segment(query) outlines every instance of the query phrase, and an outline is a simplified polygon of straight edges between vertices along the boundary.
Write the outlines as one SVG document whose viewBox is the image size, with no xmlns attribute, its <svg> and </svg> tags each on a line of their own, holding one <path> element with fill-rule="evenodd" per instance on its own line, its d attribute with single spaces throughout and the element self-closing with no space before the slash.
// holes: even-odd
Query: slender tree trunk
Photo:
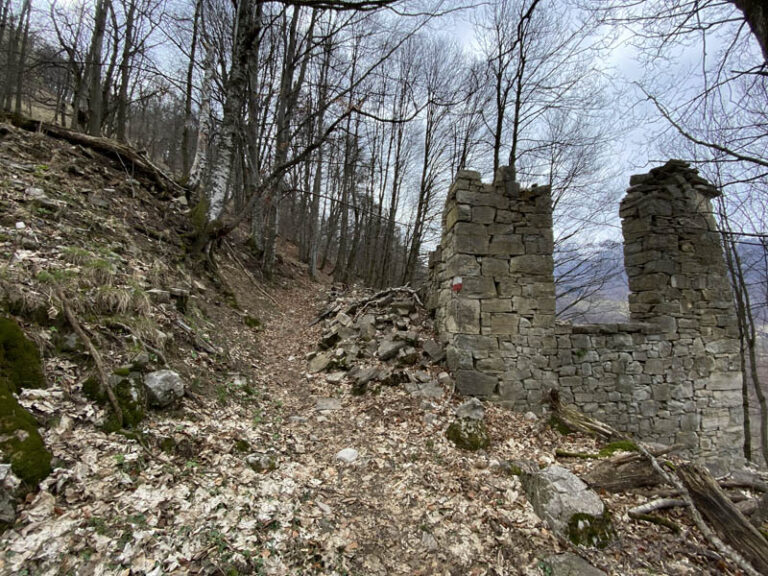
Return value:
<svg viewBox="0 0 768 576">
<path fill-rule="evenodd" d="M 742 348 L 746 348 L 747 356 L 746 362 L 742 358 L 742 364 L 746 363 L 749 368 L 749 372 L 760 410 L 760 427 L 761 453 L 764 461 L 768 464 L 768 403 L 759 378 L 756 349 L 757 343 L 755 322 L 752 314 L 750 297 L 739 253 L 731 235 L 729 221 L 722 197 L 719 197 L 719 208 L 721 224 L 724 228 L 726 238 L 726 256 L 732 278 L 732 282 L 736 298 L 737 319 L 739 323 L 740 335 L 744 337 Z M 745 438 L 751 434 L 749 418 L 745 422 Z M 745 441 L 745 452 L 749 449 L 751 455 L 751 445 L 747 446 Z"/>
<path fill-rule="evenodd" d="M 17 75 L 16 80 L 15 113 L 20 115 L 22 111 L 22 101 L 24 78 L 24 69 L 26 61 L 30 22 L 31 4 L 31 0 L 26 0 L 23 6 L 19 24 L 19 29 L 21 33 L 21 44 L 18 59 L 16 63 L 16 71 Z M 23 24 L 23 32 L 21 30 Z"/>
<path fill-rule="evenodd" d="M 187 69 L 185 87 L 185 98 L 184 121 L 183 133 L 181 143 L 182 167 L 183 178 L 187 179 L 190 177 L 191 161 L 190 143 L 192 132 L 194 128 L 192 111 L 193 97 L 193 81 L 198 41 L 199 24 L 201 20 L 203 0 L 197 0 L 193 20 L 193 25 L 189 63 Z M 210 100 L 208 103 L 209 108 L 208 112 L 210 115 Z"/>
<path fill-rule="evenodd" d="M 87 61 L 86 72 L 88 93 L 87 116 L 87 129 L 89 134 L 96 136 L 100 135 L 103 111 L 102 92 L 102 56 L 107 16 L 110 9 L 111 0 L 97 0 L 94 21 L 94 29 Z"/>
<path fill-rule="evenodd" d="M 120 85 L 118 97 L 117 108 L 116 137 L 119 142 L 126 142 L 126 132 L 128 101 L 128 87 L 130 76 L 130 70 L 133 46 L 133 35 L 136 6 L 136 0 L 129 0 L 129 6 L 126 16 L 124 42 L 122 56 L 120 66 Z"/>
</svg>

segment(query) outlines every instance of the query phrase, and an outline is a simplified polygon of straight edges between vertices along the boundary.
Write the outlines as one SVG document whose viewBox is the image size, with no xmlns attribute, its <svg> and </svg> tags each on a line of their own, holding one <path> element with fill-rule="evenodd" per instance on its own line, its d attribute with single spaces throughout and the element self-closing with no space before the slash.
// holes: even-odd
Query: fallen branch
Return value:
<svg viewBox="0 0 768 576">
<path fill-rule="evenodd" d="M 675 534 L 679 534 L 681 531 L 680 527 L 672 521 L 663 517 L 649 514 L 634 513 L 630 510 L 627 515 L 633 519 L 647 522 L 663 526 L 669 529 Z"/>
<path fill-rule="evenodd" d="M 96 348 L 91 340 L 82 327 L 69 306 L 65 297 L 60 288 L 56 287 L 54 289 L 56 295 L 59 300 L 66 318 L 78 337 L 83 341 L 95 363 L 101 386 L 102 391 L 106 394 L 112 407 L 120 427 L 123 427 L 123 416 L 122 411 L 111 387 L 101 355 Z"/>
<path fill-rule="evenodd" d="M 575 408 L 562 403 L 557 389 L 550 390 L 550 405 L 553 411 L 553 416 L 568 428 L 572 430 L 592 436 L 596 436 L 610 441 L 628 438 L 608 425 L 582 413 Z"/>
<path fill-rule="evenodd" d="M 684 507 L 689 505 L 684 499 L 668 498 L 661 498 L 635 507 L 629 510 L 629 515 L 636 514 L 649 514 L 656 511 L 676 507 Z"/>
<path fill-rule="evenodd" d="M 640 442 L 635 442 L 638 450 L 651 464 L 653 469 L 662 479 L 680 492 L 681 498 L 688 506 L 694 522 L 704 537 L 718 552 L 722 557 L 734 564 L 749 576 L 760 576 L 760 574 L 768 574 L 768 543 L 755 528 L 751 531 L 739 522 L 738 529 L 725 531 L 718 523 L 716 516 L 708 515 L 709 520 L 723 531 L 728 543 L 724 542 L 709 526 L 696 506 L 693 497 L 680 477 L 666 470 L 652 453 Z M 584 415 L 573 407 L 566 407 L 561 404 L 557 390 L 552 390 L 550 394 L 550 402 L 555 413 L 566 416 L 566 426 L 571 420 L 578 430 L 601 435 L 607 438 L 633 441 L 628 435 L 620 433 L 610 426 Z M 701 474 L 709 477 L 718 493 L 718 508 L 723 511 L 727 510 L 730 518 L 736 514 L 745 522 L 744 518 L 727 499 L 715 482 L 705 470 Z M 746 545 L 735 535 L 750 533 L 752 539 L 747 547 L 747 558 L 731 546 L 733 545 L 741 547 Z M 755 551 L 760 551 L 764 543 L 766 551 L 755 557 Z M 690 464 L 681 466 L 681 470 L 689 469 L 695 465 Z M 754 539 L 755 535 L 761 540 Z"/>
<path fill-rule="evenodd" d="M 92 136 L 49 123 L 34 120 L 15 114 L 8 114 L 3 117 L 17 127 L 27 131 L 44 133 L 49 136 L 91 149 L 103 155 L 117 159 L 124 167 L 126 160 L 136 172 L 149 178 L 163 191 L 171 191 L 178 194 L 186 192 L 184 188 L 147 158 L 144 154 L 141 154 L 131 147 L 106 138 Z"/>
<path fill-rule="evenodd" d="M 702 467 L 691 463 L 680 465 L 678 473 L 688 490 L 693 503 L 701 510 L 720 537 L 731 543 L 737 543 L 743 556 L 762 574 L 768 574 L 768 541 L 762 535 L 731 502 L 724 492 L 708 472 Z"/>
</svg>

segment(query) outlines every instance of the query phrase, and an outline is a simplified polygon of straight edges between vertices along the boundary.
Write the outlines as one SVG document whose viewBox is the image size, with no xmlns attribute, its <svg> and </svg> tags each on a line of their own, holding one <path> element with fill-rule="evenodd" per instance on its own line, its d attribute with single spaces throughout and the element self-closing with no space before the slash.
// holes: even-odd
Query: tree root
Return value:
<svg viewBox="0 0 768 576">
<path fill-rule="evenodd" d="M 60 288 L 56 287 L 54 289 L 56 295 L 59 300 L 66 318 L 73 329 L 78 336 L 85 344 L 96 365 L 102 390 L 107 395 L 121 429 L 124 423 L 123 414 L 116 397 L 111 387 L 102 357 L 93 343 L 82 327 L 68 304 L 66 299 Z"/>
</svg>

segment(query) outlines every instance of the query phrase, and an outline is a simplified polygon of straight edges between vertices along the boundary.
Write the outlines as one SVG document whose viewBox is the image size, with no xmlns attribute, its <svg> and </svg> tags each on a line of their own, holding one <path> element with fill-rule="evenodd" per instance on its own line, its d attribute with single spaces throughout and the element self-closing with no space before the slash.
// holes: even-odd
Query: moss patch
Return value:
<svg viewBox="0 0 768 576">
<path fill-rule="evenodd" d="M 614 539 L 615 535 L 610 516 L 607 510 L 602 516 L 596 517 L 588 514 L 580 513 L 575 514 L 570 518 L 567 528 L 567 537 L 573 544 L 600 548 L 604 548 Z"/>
<path fill-rule="evenodd" d="M 0 377 L 4 377 L 7 381 L 7 385 L 11 392 L 17 393 L 26 388 L 46 388 L 46 382 L 42 370 L 40 357 L 37 348 L 24 334 L 16 322 L 7 318 L 0 318 Z"/>
<path fill-rule="evenodd" d="M 5 461 L 10 462 L 13 473 L 21 479 L 30 490 L 34 487 L 51 472 L 51 455 L 46 449 L 38 430 L 38 424 L 32 415 L 20 406 L 10 389 L 8 379 L 0 378 L 0 447 L 6 456 Z"/>
<path fill-rule="evenodd" d="M 458 447 L 462 449 L 473 451 L 485 448 L 489 446 L 490 442 L 483 422 L 474 420 L 461 419 L 452 423 L 446 431 L 446 436 L 450 440 Z"/>
<path fill-rule="evenodd" d="M 123 415 L 123 428 L 133 428 L 142 421 L 145 415 L 147 403 L 145 390 L 139 373 L 135 372 L 113 374 L 110 383 Z M 83 383 L 83 394 L 88 398 L 101 405 L 108 405 L 108 399 L 101 387 L 99 380 L 92 376 Z M 103 425 L 103 429 L 108 432 L 117 432 L 121 427 L 115 414 L 111 413 Z"/>
<path fill-rule="evenodd" d="M 627 452 L 637 452 L 638 448 L 636 444 L 627 440 L 618 441 L 612 442 L 603 447 L 599 451 L 599 457 L 608 457 L 613 455 L 614 453 L 622 451 Z"/>
<path fill-rule="evenodd" d="M 147 403 L 146 394 L 139 373 L 132 373 L 124 377 L 113 375 L 111 385 L 118 404 L 122 412 L 124 428 L 133 428 L 143 420 L 145 415 Z M 115 414 L 111 413 L 103 427 L 106 432 L 115 432 L 121 428 L 119 423 Z"/>
<path fill-rule="evenodd" d="M 51 472 L 51 455 L 46 449 L 38 430 L 38 424 L 34 417 L 21 406 L 14 395 L 25 388 L 44 388 L 46 384 L 42 369 L 39 353 L 35 345 L 29 341 L 16 323 L 8 318 L 0 318 L 0 448 L 4 454 L 4 460 L 10 463 L 14 474 L 22 480 L 27 488 L 32 489 Z"/>
</svg>

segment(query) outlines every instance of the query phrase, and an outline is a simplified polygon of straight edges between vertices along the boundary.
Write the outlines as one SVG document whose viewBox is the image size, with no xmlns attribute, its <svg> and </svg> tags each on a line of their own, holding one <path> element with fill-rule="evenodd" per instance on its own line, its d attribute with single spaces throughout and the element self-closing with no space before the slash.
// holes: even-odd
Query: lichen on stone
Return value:
<svg viewBox="0 0 768 576">
<path fill-rule="evenodd" d="M 488 447 L 490 443 L 483 421 L 464 419 L 458 419 L 451 424 L 446 432 L 447 438 L 453 442 L 457 447 L 467 450 L 474 451 Z"/>
<path fill-rule="evenodd" d="M 567 537 L 574 545 L 589 546 L 603 549 L 614 539 L 615 535 L 611 520 L 610 513 L 606 510 L 602 516 L 595 516 L 583 513 L 577 513 L 570 517 L 567 527 Z"/>
</svg>

